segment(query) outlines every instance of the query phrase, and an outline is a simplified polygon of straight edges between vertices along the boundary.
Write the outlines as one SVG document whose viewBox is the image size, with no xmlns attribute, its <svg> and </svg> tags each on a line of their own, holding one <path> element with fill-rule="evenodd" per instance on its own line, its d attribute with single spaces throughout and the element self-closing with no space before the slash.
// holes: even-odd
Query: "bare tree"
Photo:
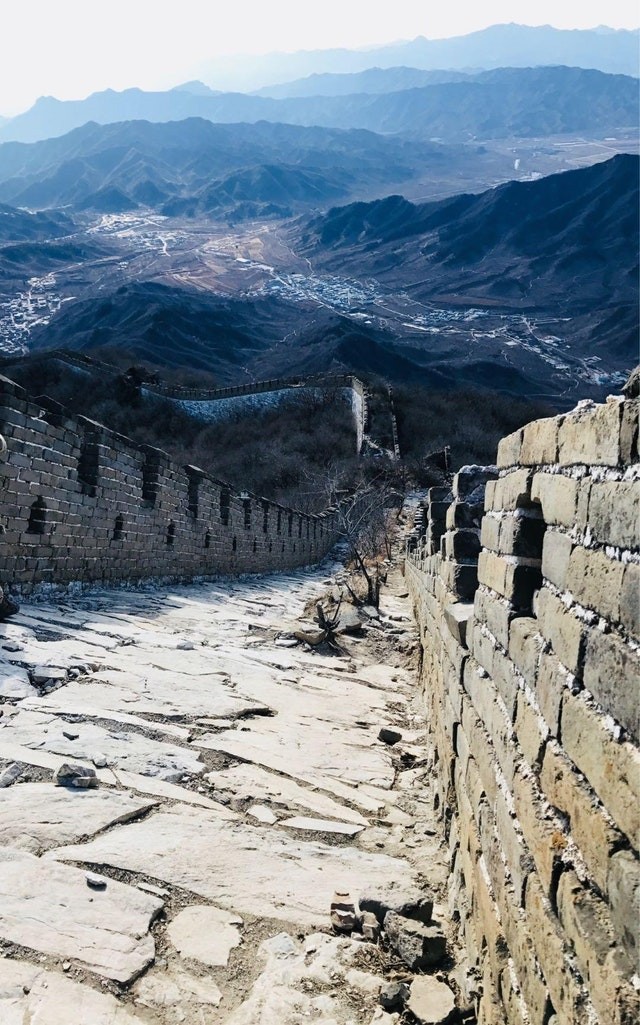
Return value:
<svg viewBox="0 0 640 1025">
<path fill-rule="evenodd" d="M 366 584 L 366 603 L 378 608 L 381 579 L 381 561 L 390 558 L 393 527 L 402 503 L 402 497 L 396 488 L 391 486 L 383 477 L 367 482 L 362 480 L 352 493 L 340 496 L 337 507 L 338 521 L 338 532 L 348 545 L 350 556 L 355 563 Z M 354 600 L 358 600 L 352 588 L 346 585 Z"/>
</svg>

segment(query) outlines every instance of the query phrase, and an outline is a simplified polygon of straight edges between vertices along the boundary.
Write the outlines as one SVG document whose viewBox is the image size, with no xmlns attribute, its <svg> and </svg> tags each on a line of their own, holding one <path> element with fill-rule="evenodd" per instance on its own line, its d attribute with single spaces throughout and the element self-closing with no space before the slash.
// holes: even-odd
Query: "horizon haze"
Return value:
<svg viewBox="0 0 640 1025">
<path fill-rule="evenodd" d="M 226 69 L 235 60 L 321 50 L 367 50 L 422 38 L 437 40 L 466 35 L 500 23 L 563 29 L 638 29 L 638 8 L 627 0 L 612 0 L 605 10 L 593 4 L 559 6 L 548 0 L 542 2 L 491 0 L 480 11 L 438 10 L 426 13 L 420 0 L 399 0 L 391 10 L 374 9 L 359 0 L 353 0 L 347 7 L 336 0 L 328 0 L 315 17 L 289 0 L 276 0 L 267 9 L 255 2 L 225 13 L 223 20 L 204 0 L 183 0 L 179 21 L 167 4 L 132 4 L 116 0 L 106 9 L 87 13 L 87 4 L 76 0 L 60 0 L 55 6 L 36 0 L 27 8 L 13 8 L 2 13 L 0 48 L 0 115 L 13 116 L 25 110 L 41 96 L 54 96 L 60 100 L 79 99 L 105 88 L 162 90 L 202 75 L 202 69 L 209 68 L 209 84 L 214 84 L 210 69 L 218 59 Z"/>
</svg>

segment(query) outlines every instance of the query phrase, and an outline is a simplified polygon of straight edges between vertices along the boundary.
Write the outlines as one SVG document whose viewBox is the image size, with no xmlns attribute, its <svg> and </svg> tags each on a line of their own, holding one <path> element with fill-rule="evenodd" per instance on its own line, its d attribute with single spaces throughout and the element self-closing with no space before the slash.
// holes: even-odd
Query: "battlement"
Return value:
<svg viewBox="0 0 640 1025">
<path fill-rule="evenodd" d="M 531 423 L 500 442 L 496 467 L 464 467 L 454 478 L 452 490 L 432 488 L 422 507 L 406 559 L 406 576 L 420 630 L 431 761 L 437 781 L 437 803 L 450 851 L 450 909 L 468 958 L 467 995 L 478 1001 L 480 1023 L 509 1022 L 622 1025 L 638 1020 L 637 981 L 640 913 L 640 803 L 639 702 L 640 660 L 640 466 L 638 462 L 638 399 L 612 399 L 601 405 L 586 402 L 568 414 Z"/>
<path fill-rule="evenodd" d="M 85 417 L 73 417 L 57 403 L 44 399 L 33 402 L 18 384 L 0 377 L 0 433 L 7 444 L 0 463 L 2 485 L 0 504 L 0 582 L 26 591 L 45 583 L 140 581 L 153 578 L 190 579 L 201 576 L 286 569 L 319 562 L 337 541 L 338 518 L 335 508 L 311 516 L 244 491 L 238 491 L 194 466 L 177 466 L 164 451 L 138 444 Z"/>
</svg>

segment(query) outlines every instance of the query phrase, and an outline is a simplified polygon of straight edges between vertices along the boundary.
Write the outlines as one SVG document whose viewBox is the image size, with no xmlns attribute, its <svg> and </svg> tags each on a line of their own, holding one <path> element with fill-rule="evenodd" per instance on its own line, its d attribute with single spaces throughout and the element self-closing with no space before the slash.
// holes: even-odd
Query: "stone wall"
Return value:
<svg viewBox="0 0 640 1025">
<path fill-rule="evenodd" d="M 603 405 L 583 404 L 567 415 L 535 422 L 500 442 L 496 467 L 463 469 L 455 476 L 452 493 L 432 488 L 407 555 L 406 576 L 419 624 L 423 654 L 423 682 L 430 726 L 430 754 L 437 783 L 437 802 L 450 851 L 450 911 L 469 962 L 463 985 L 477 1003 L 479 1023 L 627 1025 L 639 1020 L 638 973 L 640 782 L 638 741 L 640 606 L 638 400 L 612 399 Z"/>
<path fill-rule="evenodd" d="M 337 510 L 307 516 L 246 492 L 239 492 L 195 467 L 174 465 L 162 450 L 140 445 L 84 417 L 72 418 L 60 405 L 46 400 L 30 401 L 23 389 L 6 378 L 0 378 L 0 433 L 7 443 L 0 461 L 0 583 L 27 592 L 35 586 L 49 583 L 138 581 L 153 578 L 187 579 L 199 576 L 287 569 L 320 561 L 337 541 Z"/>
</svg>

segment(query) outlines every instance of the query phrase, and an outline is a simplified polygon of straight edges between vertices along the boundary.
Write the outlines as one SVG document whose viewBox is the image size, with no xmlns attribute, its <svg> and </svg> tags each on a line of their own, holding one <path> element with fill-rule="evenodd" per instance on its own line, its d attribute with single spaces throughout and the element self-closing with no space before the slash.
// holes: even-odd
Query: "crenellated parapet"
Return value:
<svg viewBox="0 0 640 1025">
<path fill-rule="evenodd" d="M 186 579 L 219 574 L 257 573 L 312 564 L 321 560 L 337 541 L 337 515 L 335 509 L 311 516 L 247 492 L 241 492 L 194 466 L 177 466 L 164 451 L 138 444 L 85 417 L 72 417 L 59 404 L 45 398 L 32 401 L 18 384 L 0 377 L 0 432 L 7 446 L 0 456 L 0 583 L 25 591 L 44 584 L 138 581 L 163 578 Z"/>
<path fill-rule="evenodd" d="M 531 423 L 500 442 L 496 468 L 465 468 L 454 478 L 453 493 L 444 511 L 441 489 L 431 489 L 406 565 L 406 576 L 418 620 L 423 651 L 423 681 L 438 804 L 450 850 L 450 910 L 468 959 L 468 995 L 477 1002 L 478 1022 L 627 1025 L 638 1020 L 640 777 L 639 729 L 640 687 L 640 466 L 638 462 L 638 398 L 612 398 L 604 404 L 584 403 L 566 415 Z"/>
</svg>

